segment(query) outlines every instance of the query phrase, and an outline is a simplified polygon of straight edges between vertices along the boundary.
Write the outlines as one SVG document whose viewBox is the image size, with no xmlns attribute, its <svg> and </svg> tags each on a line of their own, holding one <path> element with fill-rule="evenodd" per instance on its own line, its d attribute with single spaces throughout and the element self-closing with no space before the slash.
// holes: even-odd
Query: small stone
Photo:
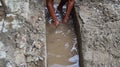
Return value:
<svg viewBox="0 0 120 67">
<path fill-rule="evenodd" d="M 4 47 L 3 41 L 2 43 L 0 40 L 0 49 Z"/>
<path fill-rule="evenodd" d="M 0 59 L 6 58 L 6 52 L 4 51 L 0 51 Z"/>
<path fill-rule="evenodd" d="M 27 62 L 29 62 L 34 61 L 34 60 L 32 56 L 28 56 L 27 58 Z"/>
<path fill-rule="evenodd" d="M 70 43 L 69 45 L 68 41 L 65 45 L 66 50 L 68 48 L 69 48 Z"/>
<path fill-rule="evenodd" d="M 25 64 L 26 63 L 24 54 L 16 54 L 15 58 L 15 62 L 18 66 L 22 64 Z"/>
<path fill-rule="evenodd" d="M 33 59 L 34 57 L 34 61 L 39 61 L 40 60 L 39 56 L 34 56 Z"/>
<path fill-rule="evenodd" d="M 13 67 L 11 63 L 9 62 L 7 62 L 6 65 L 6 67 Z"/>
<path fill-rule="evenodd" d="M 37 20 L 42 21 L 42 18 L 40 17 L 37 18 L 39 19 Z"/>
<path fill-rule="evenodd" d="M 7 32 L 9 30 L 5 28 L 4 27 L 2 32 Z"/>
<path fill-rule="evenodd" d="M 40 44 L 42 43 L 38 41 L 34 41 L 34 43 L 33 43 L 35 47 L 40 49 L 43 45 Z"/>
<path fill-rule="evenodd" d="M 5 20 L 8 22 L 12 22 L 14 20 L 13 16 L 9 16 L 8 18 L 7 16 Z"/>
</svg>

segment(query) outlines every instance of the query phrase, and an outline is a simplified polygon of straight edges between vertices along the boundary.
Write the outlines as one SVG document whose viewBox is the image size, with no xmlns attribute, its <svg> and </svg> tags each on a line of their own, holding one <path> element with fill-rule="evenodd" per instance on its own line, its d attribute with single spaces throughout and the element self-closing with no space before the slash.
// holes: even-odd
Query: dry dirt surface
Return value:
<svg viewBox="0 0 120 67">
<path fill-rule="evenodd" d="M 75 4 L 77 11 L 78 9 L 77 13 L 79 14 L 79 19 L 83 20 L 80 23 L 81 34 L 82 42 L 82 49 L 84 60 L 84 66 L 87 67 L 120 67 L 120 0 L 84 0 L 80 2 L 81 1 L 76 0 L 76 4 Z"/>
<path fill-rule="evenodd" d="M 45 20 L 44 16 L 45 18 L 44 4 L 43 0 L 5 0 L 6 5 L 8 6 L 9 12 L 5 17 L 5 14 L 2 8 L 1 7 L 0 14 L 0 67 L 45 67 L 46 61 L 46 37 Z"/>
</svg>

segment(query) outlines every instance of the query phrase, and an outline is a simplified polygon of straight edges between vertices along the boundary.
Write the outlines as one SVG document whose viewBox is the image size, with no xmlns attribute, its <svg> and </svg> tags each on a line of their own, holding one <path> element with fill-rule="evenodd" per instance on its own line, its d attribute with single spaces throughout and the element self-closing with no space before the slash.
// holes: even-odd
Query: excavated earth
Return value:
<svg viewBox="0 0 120 67">
<path fill-rule="evenodd" d="M 0 67 L 46 67 L 45 63 L 46 65 L 46 34 L 45 21 L 44 4 L 43 0 L 5 0 L 6 5 L 8 6 L 8 11 L 9 11 L 6 15 L 3 8 L 1 6 L 0 13 Z"/>
<path fill-rule="evenodd" d="M 120 0 L 85 0 L 81 1 L 77 0 L 75 5 L 75 9 L 77 14 L 76 14 L 79 21 L 79 23 L 78 23 L 80 26 L 81 41 L 82 45 L 81 43 L 82 48 L 81 51 L 82 51 L 83 61 L 84 67 L 120 67 Z"/>
</svg>

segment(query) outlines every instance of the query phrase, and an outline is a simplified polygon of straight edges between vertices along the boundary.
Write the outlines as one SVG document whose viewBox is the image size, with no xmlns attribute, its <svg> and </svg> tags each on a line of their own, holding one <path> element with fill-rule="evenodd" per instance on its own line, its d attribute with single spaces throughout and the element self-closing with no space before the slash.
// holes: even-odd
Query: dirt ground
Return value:
<svg viewBox="0 0 120 67">
<path fill-rule="evenodd" d="M 5 15 L 4 11 L 0 11 L 0 15 L 1 19 L 0 24 L 0 67 L 46 67 L 46 37 L 45 20 L 44 16 L 45 18 L 44 4 L 43 0 L 5 0 L 7 7 L 8 5 L 9 13 Z"/>
<path fill-rule="evenodd" d="M 81 31 L 82 45 L 83 46 L 82 49 L 84 62 L 84 66 L 87 67 L 120 67 L 120 29 L 120 0 L 85 0 L 81 1 L 81 2 L 77 0 L 75 6 L 76 6 L 77 14 L 79 15 L 79 19 L 81 19 L 80 26 Z"/>
</svg>

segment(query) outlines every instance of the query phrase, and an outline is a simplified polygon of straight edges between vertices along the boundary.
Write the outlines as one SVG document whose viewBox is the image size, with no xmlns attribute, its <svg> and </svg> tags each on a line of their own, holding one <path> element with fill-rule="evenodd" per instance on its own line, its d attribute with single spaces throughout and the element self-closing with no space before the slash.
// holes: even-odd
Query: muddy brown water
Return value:
<svg viewBox="0 0 120 67">
<path fill-rule="evenodd" d="M 71 19 L 70 22 L 67 24 L 60 23 L 60 25 L 56 28 L 51 24 L 48 23 L 48 21 L 46 25 L 47 29 L 47 45 L 48 57 L 47 55 L 48 59 L 48 67 L 79 67 L 79 58 L 76 47 L 77 45 L 76 35 L 75 35 L 73 26 L 73 22 Z"/>
<path fill-rule="evenodd" d="M 77 39 L 75 34 L 74 25 L 73 26 L 74 21 L 73 21 L 71 16 L 70 19 L 68 23 L 67 24 L 61 23 L 60 24 L 57 28 L 51 24 L 51 20 L 48 12 L 46 8 L 46 20 L 47 20 L 46 24 L 47 32 L 46 30 L 47 34 L 46 38 L 47 42 L 47 59 L 48 67 L 79 67 L 79 57 L 77 49 Z M 59 20 L 63 20 L 60 18 L 62 18 L 59 12 L 59 11 L 56 10 L 58 5 L 59 4 L 54 4 L 54 7 L 56 11 L 56 16 L 57 16 Z M 66 11 L 66 7 L 63 7 L 63 11 L 65 12 Z"/>
</svg>

